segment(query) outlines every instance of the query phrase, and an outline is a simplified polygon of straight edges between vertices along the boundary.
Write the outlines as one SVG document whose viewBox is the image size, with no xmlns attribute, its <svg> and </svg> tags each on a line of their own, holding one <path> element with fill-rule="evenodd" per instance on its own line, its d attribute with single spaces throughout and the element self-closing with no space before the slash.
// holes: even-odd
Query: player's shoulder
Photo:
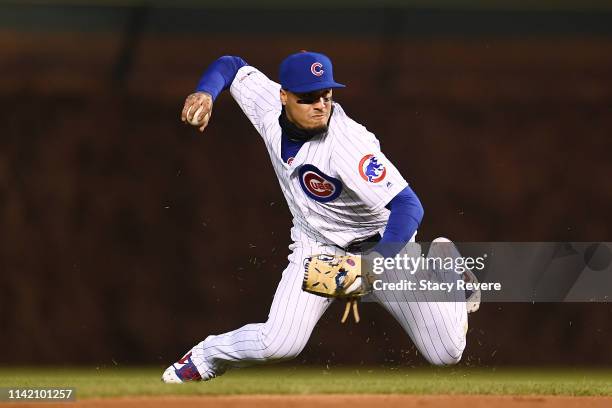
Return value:
<svg viewBox="0 0 612 408">
<path fill-rule="evenodd" d="M 347 145 L 361 144 L 378 146 L 379 143 L 375 135 L 364 126 L 351 118 L 348 115 L 339 103 L 334 102 L 334 110 L 330 127 L 332 131 L 335 144 L 349 144 Z"/>
<path fill-rule="evenodd" d="M 230 92 L 233 97 L 253 123 L 257 123 L 256 127 L 259 129 L 261 125 L 272 124 L 276 121 L 282 106 L 280 100 L 279 94 L 281 85 L 273 81 L 255 67 L 246 65 L 240 68 L 236 74 L 230 88 Z"/>
<path fill-rule="evenodd" d="M 245 65 L 239 69 L 234 79 L 235 82 L 242 83 L 246 80 L 252 75 L 259 76 L 266 76 L 262 72 L 257 69 L 257 68 L 250 65 Z M 253 79 L 254 77 L 250 78 Z"/>
<path fill-rule="evenodd" d="M 244 86 L 254 86 L 263 87 L 267 88 L 280 89 L 280 84 L 277 83 L 269 79 L 265 74 L 255 67 L 247 65 L 240 68 L 236 74 L 231 86 L 234 88 Z"/>
</svg>

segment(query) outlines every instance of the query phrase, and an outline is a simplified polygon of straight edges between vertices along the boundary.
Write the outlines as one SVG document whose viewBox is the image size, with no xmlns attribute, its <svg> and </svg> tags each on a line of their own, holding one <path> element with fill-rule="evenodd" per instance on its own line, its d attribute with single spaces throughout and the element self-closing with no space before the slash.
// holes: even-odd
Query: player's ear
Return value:
<svg viewBox="0 0 612 408">
<path fill-rule="evenodd" d="M 283 106 L 285 106 L 287 102 L 287 93 L 284 89 L 280 89 L 280 99 Z"/>
</svg>

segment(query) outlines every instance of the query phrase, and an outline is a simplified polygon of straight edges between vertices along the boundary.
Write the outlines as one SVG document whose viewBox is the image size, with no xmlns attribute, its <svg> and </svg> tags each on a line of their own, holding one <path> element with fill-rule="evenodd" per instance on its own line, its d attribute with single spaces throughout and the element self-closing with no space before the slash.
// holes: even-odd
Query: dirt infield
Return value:
<svg viewBox="0 0 612 408">
<path fill-rule="evenodd" d="M 464 408 L 489 408 L 493 405 L 497 408 L 528 408 L 532 407 L 545 408 L 553 407 L 558 408 L 608 407 L 612 406 L 612 397 L 576 397 L 554 396 L 496 396 L 460 395 L 426 396 L 404 395 L 251 395 L 237 396 L 170 397 L 149 397 L 89 399 L 76 402 L 59 404 L 51 403 L 44 403 L 45 408 L 65 406 L 79 408 L 130 408 L 134 407 L 163 408 L 179 407 L 183 408 L 198 407 L 207 407 L 230 408 L 238 407 L 271 408 L 289 407 L 296 408 L 311 408 L 314 404 L 328 407 L 345 408 L 370 408 L 376 404 L 384 404 L 385 408 L 408 407 L 433 408 L 443 407 Z M 30 407 L 41 407 L 40 403 L 9 403 L 1 404 L 2 408 L 14 407 L 19 408 Z"/>
</svg>

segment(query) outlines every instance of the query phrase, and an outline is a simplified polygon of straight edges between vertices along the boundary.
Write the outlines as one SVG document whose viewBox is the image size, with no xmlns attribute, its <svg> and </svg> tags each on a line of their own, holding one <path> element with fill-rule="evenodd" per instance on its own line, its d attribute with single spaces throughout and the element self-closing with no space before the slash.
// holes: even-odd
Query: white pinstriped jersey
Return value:
<svg viewBox="0 0 612 408">
<path fill-rule="evenodd" d="M 389 211 L 385 207 L 390 200 L 408 185 L 399 172 L 381 152 L 379 143 L 375 136 L 364 127 L 348 117 L 339 104 L 335 103 L 327 134 L 312 138 L 303 145 L 290 163 L 284 162 L 281 156 L 281 128 L 278 120 L 282 107 L 279 96 L 280 86 L 251 65 L 239 70 L 230 88 L 231 94 L 264 140 L 283 193 L 293 216 L 292 240 L 297 243 L 318 243 L 345 247 L 383 231 L 389 216 Z"/>
<path fill-rule="evenodd" d="M 303 144 L 289 165 L 281 158 L 282 132 L 278 119 L 282 108 L 279 95 L 280 86 L 253 67 L 245 66 L 239 70 L 230 88 L 231 93 L 264 140 L 281 187 L 293 217 L 291 254 L 275 293 L 266 322 L 248 324 L 227 333 L 209 336 L 192 348 L 184 358 L 166 370 L 173 374 L 190 356 L 203 380 L 208 380 L 232 368 L 273 361 L 277 362 L 294 358 L 303 350 L 316 324 L 334 300 L 302 291 L 304 273 L 303 260 L 313 254 L 346 255 L 344 248 L 353 242 L 365 239 L 385 228 L 390 213 L 384 206 L 408 184 L 381 152 L 377 138 L 362 126 L 350 119 L 339 105 L 335 103 L 327 134 L 315 137 Z M 371 299 L 378 303 L 397 320 L 422 354 L 431 363 L 437 365 L 455 364 L 460 360 L 466 344 L 467 312 L 464 291 L 457 291 L 445 303 L 430 299 L 427 293 L 418 296 L 414 291 L 375 291 Z M 395 270 L 390 280 L 400 282 L 410 278 L 411 271 Z M 441 274 L 434 270 L 437 279 L 447 283 L 456 281 L 456 273 Z M 420 256 L 421 247 L 405 247 L 401 253 L 405 256 Z"/>
</svg>

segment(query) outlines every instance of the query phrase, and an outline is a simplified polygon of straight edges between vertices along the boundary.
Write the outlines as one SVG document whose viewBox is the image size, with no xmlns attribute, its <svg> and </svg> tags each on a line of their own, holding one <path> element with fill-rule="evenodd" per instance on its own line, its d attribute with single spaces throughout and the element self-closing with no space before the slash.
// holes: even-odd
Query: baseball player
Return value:
<svg viewBox="0 0 612 408">
<path fill-rule="evenodd" d="M 288 56 L 280 65 L 280 85 L 239 57 L 225 56 L 213 62 L 204 73 L 194 93 L 187 97 L 180 118 L 203 132 L 209 123 L 214 101 L 222 91 L 229 88 L 232 96 L 263 139 L 281 188 L 293 217 L 289 262 L 278 284 L 267 320 L 262 323 L 249 324 L 228 333 L 208 336 L 164 371 L 162 381 L 169 383 L 208 380 L 232 368 L 293 359 L 303 350 L 315 325 L 334 299 L 304 291 L 305 261 L 317 253 L 347 258 L 367 245 L 375 245 L 374 250 L 384 256 L 393 257 L 414 237 L 424 214 L 420 201 L 399 172 L 381 151 L 377 138 L 363 126 L 351 119 L 333 98 L 334 89 L 346 87 L 334 80 L 332 63 L 326 55 L 313 52 L 301 52 Z M 425 358 L 434 365 L 449 365 L 459 362 L 466 344 L 467 312 L 465 297 L 455 302 L 421 302 L 406 291 L 390 294 L 373 292 L 374 299 L 396 318 Z M 344 288 L 344 295 L 350 294 L 351 288 Z"/>
</svg>

